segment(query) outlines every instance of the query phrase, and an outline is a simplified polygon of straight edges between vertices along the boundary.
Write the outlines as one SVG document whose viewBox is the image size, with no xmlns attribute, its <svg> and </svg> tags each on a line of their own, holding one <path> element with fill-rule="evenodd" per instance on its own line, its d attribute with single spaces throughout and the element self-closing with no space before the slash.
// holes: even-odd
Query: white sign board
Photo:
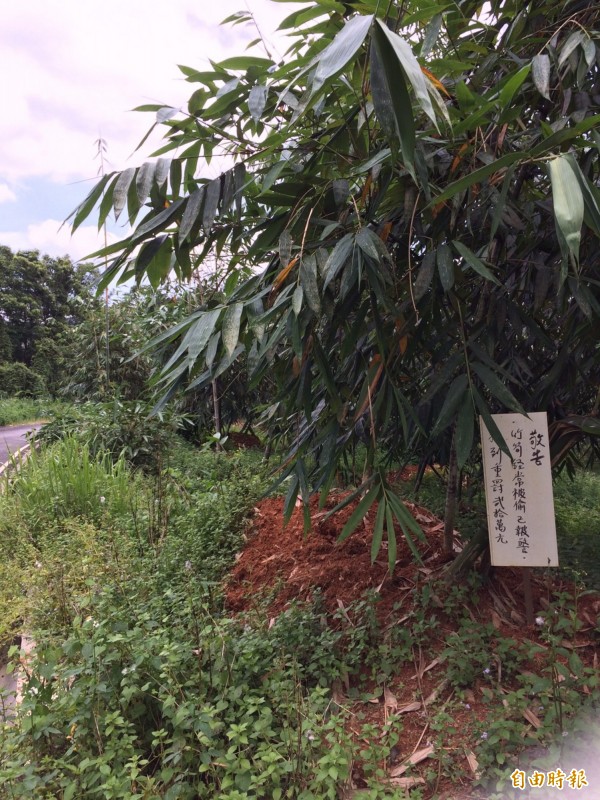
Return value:
<svg viewBox="0 0 600 800">
<path fill-rule="evenodd" d="M 492 415 L 510 451 L 511 457 L 501 450 L 480 418 L 486 501 L 492 565 L 499 566 L 547 567 L 558 566 L 558 556 L 555 523 L 547 416 L 545 412 L 536 412 L 526 416 L 518 414 Z"/>
</svg>

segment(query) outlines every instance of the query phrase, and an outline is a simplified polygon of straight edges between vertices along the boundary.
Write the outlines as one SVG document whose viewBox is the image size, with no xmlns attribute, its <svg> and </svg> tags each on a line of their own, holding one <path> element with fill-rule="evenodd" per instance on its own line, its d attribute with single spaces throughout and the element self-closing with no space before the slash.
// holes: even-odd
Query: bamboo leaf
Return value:
<svg viewBox="0 0 600 800">
<path fill-rule="evenodd" d="M 177 215 L 184 201 L 183 199 L 179 199 L 170 206 L 144 222 L 132 233 L 130 241 L 133 246 L 151 234 L 155 233 L 167 226 Z"/>
<path fill-rule="evenodd" d="M 459 241 L 455 241 L 453 244 L 458 253 L 462 256 L 469 266 L 476 272 L 483 277 L 499 286 L 501 285 L 499 281 L 475 254 L 465 245 Z"/>
<path fill-rule="evenodd" d="M 519 70 L 507 80 L 500 91 L 499 98 L 499 103 L 501 108 L 505 108 L 510 105 L 514 96 L 529 74 L 532 65 L 528 64 Z"/>
<path fill-rule="evenodd" d="M 135 272 L 136 280 L 140 283 L 146 271 L 148 266 L 154 258 L 167 237 L 165 236 L 159 236 L 144 243 L 141 247 L 135 262 Z"/>
<path fill-rule="evenodd" d="M 467 394 L 468 380 L 466 375 L 462 374 L 454 379 L 447 391 L 442 408 L 433 428 L 432 436 L 439 434 L 448 427 L 453 420 L 456 412 L 462 402 L 464 402 Z"/>
<path fill-rule="evenodd" d="M 206 346 L 213 333 L 222 311 L 220 307 L 205 312 L 188 332 L 184 338 L 183 343 L 185 343 L 188 353 L 187 360 L 189 366 L 192 366 Z"/>
<path fill-rule="evenodd" d="M 280 235 L 278 248 L 281 265 L 288 265 L 292 259 L 292 238 L 289 230 L 285 229 Z"/>
<path fill-rule="evenodd" d="M 415 142 L 415 129 L 411 103 L 403 71 L 398 70 L 397 59 L 392 46 L 381 30 L 380 26 L 375 26 L 371 47 L 371 88 L 375 112 L 390 143 L 395 147 L 395 140 L 399 141 L 405 166 L 414 177 L 415 174 L 414 160 Z"/>
<path fill-rule="evenodd" d="M 210 182 L 206 188 L 205 200 L 204 207 L 202 224 L 205 231 L 208 232 L 212 225 L 216 216 L 217 209 L 221 191 L 221 181 L 219 177 Z"/>
<path fill-rule="evenodd" d="M 450 247 L 447 244 L 443 243 L 437 247 L 437 262 L 438 270 L 443 289 L 447 292 L 454 286 L 454 261 Z"/>
<path fill-rule="evenodd" d="M 426 58 L 435 45 L 439 36 L 443 22 L 443 15 L 440 13 L 436 13 L 431 19 L 425 29 L 422 43 L 420 53 L 421 58 Z"/>
<path fill-rule="evenodd" d="M 411 47 L 402 37 L 390 30 L 384 22 L 377 20 L 377 28 L 387 39 L 393 49 L 399 64 L 414 90 L 418 103 L 437 128 L 437 119 L 432 105 L 424 75 Z"/>
<path fill-rule="evenodd" d="M 171 268 L 171 259 L 173 248 L 173 244 L 170 237 L 164 237 L 164 240 L 155 255 L 149 263 L 146 269 L 146 273 L 152 287 L 156 289 L 160 284 L 163 281 L 167 278 Z"/>
<path fill-rule="evenodd" d="M 291 477 L 290 483 L 286 495 L 284 503 L 284 525 L 288 523 L 294 511 L 296 499 L 297 499 L 300 487 L 298 476 L 294 473 Z"/>
<path fill-rule="evenodd" d="M 268 91 L 267 85 L 257 84 L 252 87 L 249 94 L 248 103 L 250 114 L 254 122 L 258 124 L 266 105 Z"/>
<path fill-rule="evenodd" d="M 328 286 L 331 281 L 335 279 L 339 271 L 347 262 L 351 256 L 354 246 L 354 238 L 353 234 L 346 234 L 336 245 L 327 260 L 324 270 L 324 290 Z"/>
<path fill-rule="evenodd" d="M 550 100 L 549 88 L 550 74 L 550 59 L 548 55 L 544 54 L 539 54 L 534 56 L 531 63 L 532 69 L 532 76 L 534 84 L 542 96 Z"/>
<path fill-rule="evenodd" d="M 217 331 L 213 333 L 208 342 L 206 349 L 205 357 L 205 361 L 207 368 L 211 368 L 214 362 L 216 356 L 221 335 L 221 331 Z"/>
<path fill-rule="evenodd" d="M 475 387 L 473 387 L 473 395 L 482 420 L 489 434 L 507 456 L 512 459 L 509 448 L 503 436 L 490 413 L 489 409 L 483 398 Z"/>
<path fill-rule="evenodd" d="M 388 545 L 388 565 L 390 572 L 390 574 L 393 573 L 397 558 L 397 542 L 392 510 L 389 503 L 386 502 L 385 506 L 386 522 L 386 530 Z"/>
<path fill-rule="evenodd" d="M 90 192 L 83 202 L 78 206 L 74 213 L 74 219 L 72 225 L 72 233 L 74 233 L 81 224 L 89 215 L 95 206 L 109 180 L 111 179 L 114 173 L 111 173 L 103 176 Z"/>
<path fill-rule="evenodd" d="M 383 537 L 385 513 L 387 505 L 385 498 L 381 498 L 379 502 L 375 521 L 373 531 L 373 535 L 371 547 L 371 563 L 374 563 L 376 559 L 380 549 Z"/>
<path fill-rule="evenodd" d="M 113 202 L 113 196 L 114 188 L 118 179 L 118 175 L 114 174 L 110 183 L 105 190 L 100 206 L 98 214 L 98 231 L 102 228 L 112 208 Z"/>
<path fill-rule="evenodd" d="M 416 279 L 414 285 L 414 294 L 417 301 L 421 299 L 425 295 L 429 288 L 432 281 L 436 263 L 436 253 L 432 251 L 428 251 L 423 257 L 421 264 L 418 270 Z"/>
<path fill-rule="evenodd" d="M 552 194 L 554 211 L 556 223 L 564 238 L 568 248 L 577 262 L 579 261 L 579 250 L 584 213 L 584 203 L 583 194 L 576 175 L 570 162 L 566 156 L 559 156 L 548 162 L 552 187 Z"/>
<path fill-rule="evenodd" d="M 315 255 L 308 255 L 303 258 L 300 267 L 300 279 L 308 305 L 313 312 L 318 316 L 321 314 L 321 306 L 317 278 L 317 267 Z"/>
<path fill-rule="evenodd" d="M 411 551 L 416 562 L 421 564 L 422 560 L 412 536 L 408 522 L 416 523 L 399 498 L 392 493 L 388 493 L 388 499 L 394 515 L 400 526 L 408 546 Z M 394 551 L 394 564 L 396 560 L 396 554 Z M 424 536 L 421 530 L 421 536 Z M 391 562 L 391 554 L 390 556 L 390 564 Z"/>
<path fill-rule="evenodd" d="M 381 490 L 381 484 L 377 484 L 370 488 L 360 501 L 344 526 L 337 540 L 340 543 L 346 540 L 354 531 L 366 515 L 368 511 L 380 494 Z"/>
<path fill-rule="evenodd" d="M 297 285 L 295 289 L 292 296 L 292 308 L 296 316 L 299 315 L 302 307 L 303 295 L 303 290 L 301 285 Z"/>
<path fill-rule="evenodd" d="M 136 188 L 139 201 L 141 205 L 145 202 L 150 192 L 155 170 L 155 162 L 145 162 L 138 170 L 136 177 Z"/>
<path fill-rule="evenodd" d="M 468 459 L 472 448 L 474 437 L 474 413 L 472 401 L 466 399 L 459 408 L 456 425 L 455 433 L 455 437 L 457 461 L 459 470 L 463 468 Z"/>
<path fill-rule="evenodd" d="M 168 177 L 170 170 L 170 159 L 159 158 L 155 165 L 154 176 L 153 175 L 155 184 L 159 190 L 163 187 Z"/>
<path fill-rule="evenodd" d="M 135 168 L 128 168 L 120 174 L 115 186 L 113 194 L 113 205 L 115 220 L 117 220 L 127 201 L 127 196 L 130 185 L 135 176 Z"/>
<path fill-rule="evenodd" d="M 482 364 L 477 363 L 472 366 L 473 371 L 479 376 L 484 386 L 486 386 L 492 395 L 508 408 L 520 414 L 527 414 L 522 406 L 496 374 L 490 369 Z"/>
<path fill-rule="evenodd" d="M 570 35 L 567 39 L 561 50 L 558 62 L 558 67 L 560 68 L 568 58 L 574 50 L 588 38 L 587 34 L 580 30 L 577 30 Z"/>
<path fill-rule="evenodd" d="M 318 57 L 318 62 L 311 85 L 311 96 L 315 95 L 329 79 L 341 71 L 356 54 L 362 45 L 367 35 L 373 19 L 373 15 L 357 15 L 348 20 L 332 41 Z"/>
<path fill-rule="evenodd" d="M 489 177 L 505 168 L 525 159 L 529 154 L 521 152 L 511 152 L 475 170 L 464 177 L 452 183 L 444 190 L 431 200 L 430 205 L 438 205 L 442 202 L 467 189 L 471 186 L 475 184 L 481 183 Z"/>
<path fill-rule="evenodd" d="M 221 331 L 223 344 L 228 355 L 230 357 L 238 343 L 241 317 L 244 305 L 243 303 L 236 303 L 227 307 L 223 319 Z"/>
<path fill-rule="evenodd" d="M 200 187 L 189 196 L 179 227 L 178 236 L 179 242 L 183 243 L 188 236 L 195 224 L 198 220 L 201 212 L 205 194 L 205 187 Z"/>
</svg>

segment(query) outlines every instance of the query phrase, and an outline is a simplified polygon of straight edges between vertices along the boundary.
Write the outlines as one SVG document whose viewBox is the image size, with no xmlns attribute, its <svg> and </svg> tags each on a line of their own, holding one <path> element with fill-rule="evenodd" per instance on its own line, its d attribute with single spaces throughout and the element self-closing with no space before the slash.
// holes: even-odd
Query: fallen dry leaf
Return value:
<svg viewBox="0 0 600 800">
<path fill-rule="evenodd" d="M 384 689 L 384 703 L 385 707 L 390 709 L 394 711 L 398 709 L 398 703 L 397 699 L 393 693 L 386 686 Z"/>
<path fill-rule="evenodd" d="M 391 777 L 396 777 L 402 775 L 409 767 L 417 764 L 424 760 L 433 754 L 434 750 L 433 744 L 428 746 L 415 752 L 405 760 L 398 766 L 392 769 L 389 773 Z"/>
<path fill-rule="evenodd" d="M 471 770 L 475 777 L 479 778 L 479 765 L 477 759 L 475 755 L 472 751 L 466 751 L 465 755 L 469 766 Z"/>
<path fill-rule="evenodd" d="M 411 677 L 415 678 L 422 678 L 423 675 L 432 669 L 440 663 L 440 658 L 436 658 L 427 665 L 427 666 L 419 670 L 420 671 Z"/>
<path fill-rule="evenodd" d="M 418 777 L 400 777 L 396 778 L 392 777 L 388 780 L 390 784 L 397 787 L 407 789 L 413 788 L 415 786 L 425 784 L 425 779 Z"/>
<path fill-rule="evenodd" d="M 540 728 L 542 724 L 538 716 L 534 712 L 529 709 L 525 709 L 523 712 L 523 715 L 527 721 L 531 723 L 536 729 Z"/>
<path fill-rule="evenodd" d="M 436 701 L 441 693 L 446 687 L 448 684 L 448 680 L 444 679 L 436 688 L 432 690 L 428 697 L 424 700 L 423 705 L 427 706 Z"/>
<path fill-rule="evenodd" d="M 422 704 L 416 701 L 402 706 L 397 709 L 397 714 L 402 714 L 411 712 L 418 711 L 422 708 Z"/>
</svg>

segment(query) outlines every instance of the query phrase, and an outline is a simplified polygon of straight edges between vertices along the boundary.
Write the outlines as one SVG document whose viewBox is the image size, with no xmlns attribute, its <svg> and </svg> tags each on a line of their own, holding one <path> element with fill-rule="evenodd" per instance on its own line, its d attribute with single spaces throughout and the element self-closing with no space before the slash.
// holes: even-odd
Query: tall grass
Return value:
<svg viewBox="0 0 600 800">
<path fill-rule="evenodd" d="M 7 487 L 20 512 L 34 527 L 45 519 L 51 518 L 55 520 L 73 517 L 79 517 L 93 521 L 99 520 L 106 511 L 115 516 L 126 515 L 131 506 L 130 499 L 133 477 L 128 471 L 123 456 L 113 463 L 109 454 L 91 455 L 89 447 L 80 443 L 75 437 L 69 436 L 56 445 L 39 451 L 33 450 L 17 476 L 7 480 Z"/>
</svg>

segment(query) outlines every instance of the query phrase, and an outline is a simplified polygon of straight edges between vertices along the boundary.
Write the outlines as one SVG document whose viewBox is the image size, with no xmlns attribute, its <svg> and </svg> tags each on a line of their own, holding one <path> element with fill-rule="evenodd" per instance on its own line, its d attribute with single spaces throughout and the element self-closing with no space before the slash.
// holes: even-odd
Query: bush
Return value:
<svg viewBox="0 0 600 800">
<path fill-rule="evenodd" d="M 20 362 L 15 362 L 0 365 L 0 392 L 7 396 L 15 396 L 40 397 L 45 393 L 46 389 L 43 377 L 36 372 Z"/>
<path fill-rule="evenodd" d="M 166 459 L 174 441 L 175 433 L 185 422 L 174 414 L 151 416 L 152 406 L 141 402 L 125 402 L 116 399 L 110 403 L 93 402 L 72 406 L 64 413 L 59 415 L 36 435 L 36 440 L 42 443 L 58 442 L 66 436 L 72 436 L 88 446 L 91 454 L 108 453 L 116 460 L 122 455 L 131 464 L 151 472 L 157 472 Z"/>
</svg>

